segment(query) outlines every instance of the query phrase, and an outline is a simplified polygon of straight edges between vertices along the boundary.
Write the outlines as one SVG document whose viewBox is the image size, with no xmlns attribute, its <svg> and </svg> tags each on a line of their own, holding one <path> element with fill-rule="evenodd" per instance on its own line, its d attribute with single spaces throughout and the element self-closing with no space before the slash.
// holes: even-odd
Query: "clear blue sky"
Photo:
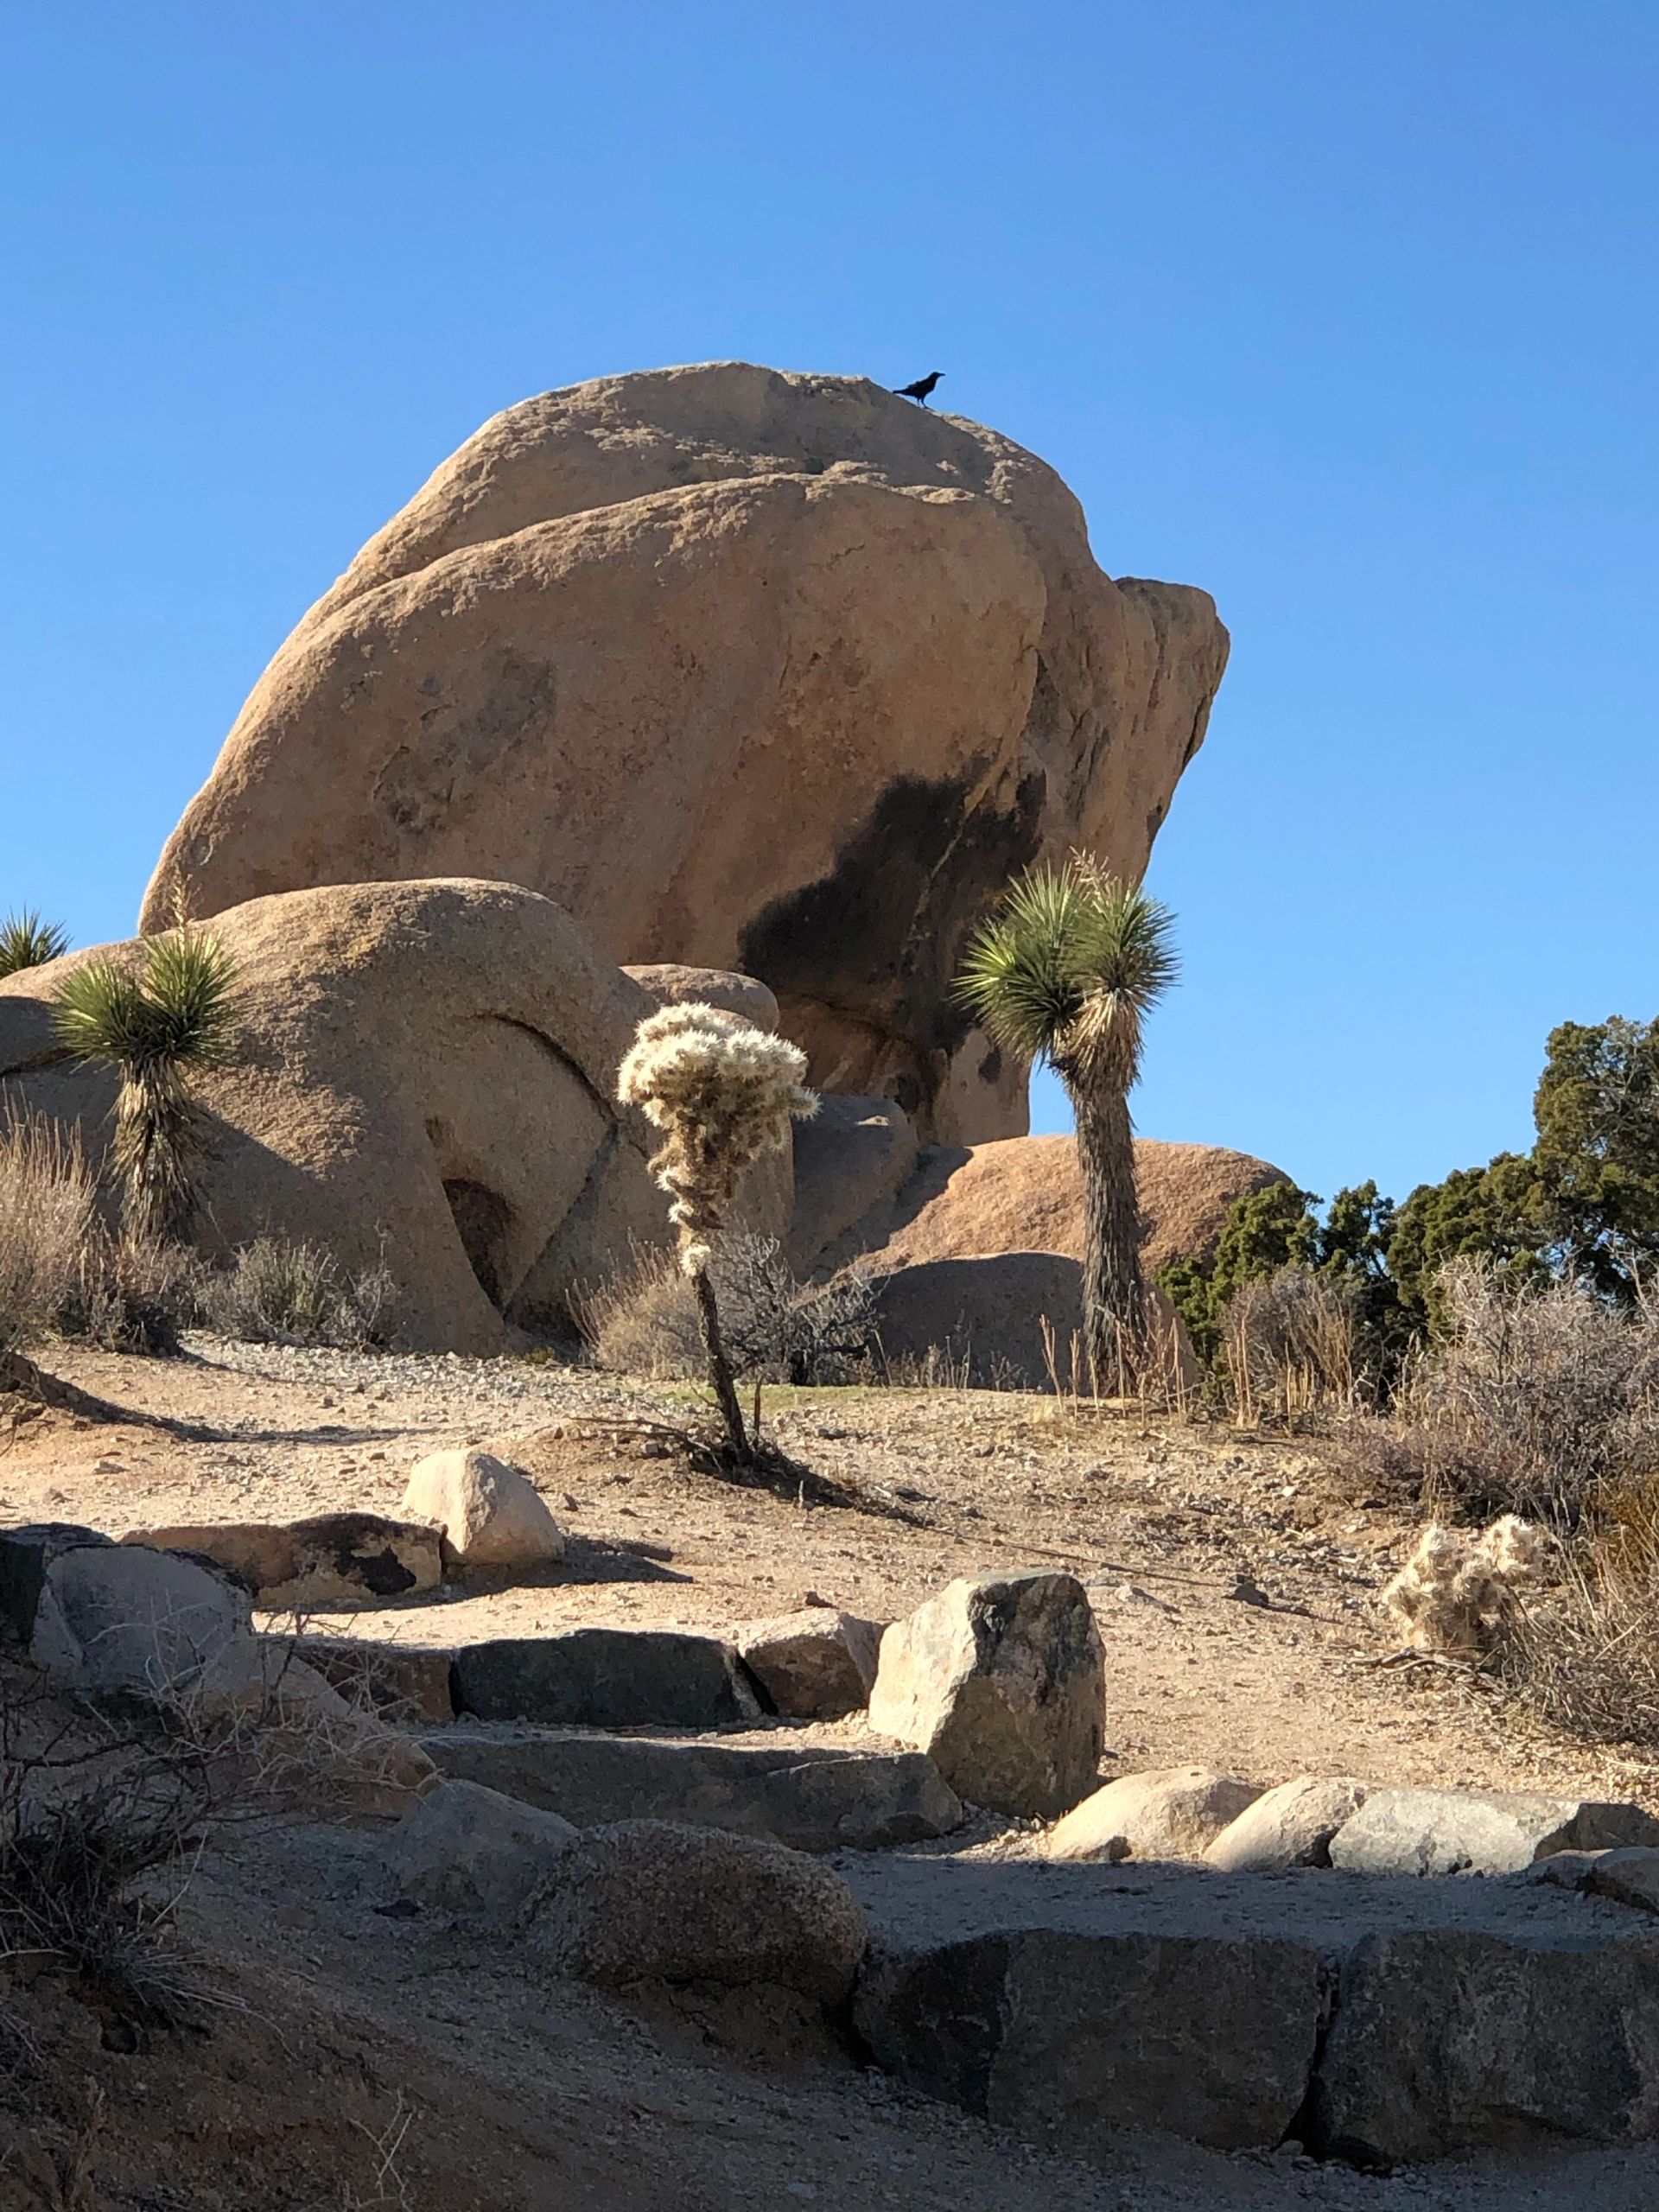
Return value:
<svg viewBox="0 0 1659 2212">
<path fill-rule="evenodd" d="M 944 367 L 943 403 L 1018 437 L 1059 467 L 1084 500 L 1102 565 L 1211 588 L 1236 643 L 1211 732 L 1160 838 L 1151 881 L 1179 909 L 1187 980 L 1154 1028 L 1136 1118 L 1147 1133 L 1235 1144 L 1271 1157 L 1318 1192 L 1372 1173 L 1395 1192 L 1522 1141 L 1544 1034 L 1555 1020 L 1659 1011 L 1654 677 L 1658 10 L 1650 0 L 1183 0 L 939 6 L 381 0 L 89 1 L 18 12 L 6 35 L 6 563 L 0 905 L 36 901 L 86 941 L 128 932 L 152 860 L 264 662 L 296 618 L 443 455 L 501 404 L 592 374 L 719 357 L 901 380 Z M 1037 1091 L 1037 1127 L 1063 1125 L 1051 1084 Z"/>
</svg>

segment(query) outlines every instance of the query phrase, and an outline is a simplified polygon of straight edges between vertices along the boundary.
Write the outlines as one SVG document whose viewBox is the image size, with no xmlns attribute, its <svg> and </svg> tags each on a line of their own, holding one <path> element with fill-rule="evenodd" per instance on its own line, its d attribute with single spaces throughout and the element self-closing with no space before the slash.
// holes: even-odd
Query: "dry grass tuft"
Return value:
<svg viewBox="0 0 1659 2212">
<path fill-rule="evenodd" d="M 719 1304 L 723 1339 L 736 1376 L 776 1383 L 832 1386 L 871 1378 L 876 1350 L 874 1290 L 868 1276 L 851 1268 L 823 1286 L 803 1285 L 791 1270 L 776 1240 L 738 1234 L 723 1239 L 714 1253 L 710 1270 Z M 690 1379 L 704 1372 L 705 1357 L 695 1293 L 672 1254 L 641 1250 L 628 1268 L 579 1303 L 578 1325 L 597 1363 L 613 1370 L 664 1379 Z"/>
<path fill-rule="evenodd" d="M 13 1352 L 45 1332 L 77 1294 L 85 1255 L 95 1229 L 95 1181 L 76 1143 L 48 1126 L 24 1121 L 0 1127 L 0 1354 Z"/>
<path fill-rule="evenodd" d="M 202 1274 L 198 1286 L 199 1307 L 206 1325 L 220 1334 L 251 1342 L 359 1350 L 384 1346 L 388 1341 L 389 1318 L 396 1295 L 395 1280 L 384 1266 L 352 1273 L 322 1247 L 265 1236 L 240 1249 L 228 1270 Z"/>
<path fill-rule="evenodd" d="M 1297 1425 L 1323 1412 L 1351 1408 L 1357 1393 L 1357 1316 L 1352 1296 L 1341 1286 L 1305 1267 L 1292 1265 L 1267 1278 L 1247 1281 L 1230 1298 L 1223 1315 L 1220 1372 L 1230 1413 L 1241 1426 Z"/>
</svg>

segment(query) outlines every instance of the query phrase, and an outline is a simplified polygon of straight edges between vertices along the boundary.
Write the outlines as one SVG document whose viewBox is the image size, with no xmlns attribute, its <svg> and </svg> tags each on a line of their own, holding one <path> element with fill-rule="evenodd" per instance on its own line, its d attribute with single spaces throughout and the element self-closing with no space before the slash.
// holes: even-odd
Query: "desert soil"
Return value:
<svg viewBox="0 0 1659 2212">
<path fill-rule="evenodd" d="M 218 1520 L 283 1520 L 347 1507 L 395 1514 L 411 1461 L 441 1445 L 484 1443 L 530 1470 L 572 1539 L 566 1565 L 529 1587 L 490 1587 L 310 1620 L 314 1629 L 436 1645 L 595 1623 L 727 1630 L 815 1598 L 887 1620 L 958 1575 L 1023 1566 L 1064 1566 L 1090 1586 L 1107 1650 L 1109 1747 L 1103 1774 L 1198 1761 L 1266 1785 L 1302 1773 L 1638 1798 L 1659 1808 L 1659 1774 L 1644 1760 L 1549 1739 L 1442 1669 L 1379 1668 L 1392 1644 L 1375 1596 L 1413 1539 L 1410 1522 L 1315 1443 L 1058 1407 L 1034 1397 L 941 1391 L 768 1391 L 767 1432 L 815 1471 L 861 1483 L 898 1515 L 804 1504 L 696 1474 L 652 1427 L 687 1420 L 687 1391 L 543 1364 L 298 1351 L 192 1338 L 186 1359 L 156 1363 L 54 1347 L 56 1370 L 129 1408 L 217 1430 L 220 1441 L 41 1416 L 0 1437 L 0 1522 L 73 1518 L 110 1531 Z M 420 2201 L 435 2212 L 486 2208 L 918 2208 L 1010 2212 L 1251 2212 L 1310 2204 L 1333 2212 L 1650 2212 L 1659 2202 L 1659 2152 L 1569 2152 L 1379 2178 L 1279 2156 L 1225 2157 L 1157 2139 L 1126 2140 L 1109 2174 L 1027 2148 L 859 2070 L 815 2030 L 707 1996 L 625 2007 L 541 1976 L 509 1944 L 376 1915 L 372 1834 L 289 1828 L 238 1838 L 202 1859 L 178 1912 L 180 1945 L 212 1965 L 211 2035 L 111 2055 L 66 2012 L 46 2038 L 85 2091 L 43 2109 L 0 2164 L 0 2212 L 55 2202 L 26 2160 L 80 2137 L 102 2190 L 86 2202 L 149 2212 L 273 2207 L 321 2212 Z"/>
</svg>

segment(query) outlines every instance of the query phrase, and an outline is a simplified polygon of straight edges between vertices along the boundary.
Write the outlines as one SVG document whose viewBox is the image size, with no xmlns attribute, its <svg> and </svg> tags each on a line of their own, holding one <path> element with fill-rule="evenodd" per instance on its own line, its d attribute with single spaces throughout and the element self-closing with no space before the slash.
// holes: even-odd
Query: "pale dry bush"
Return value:
<svg viewBox="0 0 1659 2212">
<path fill-rule="evenodd" d="M 1359 1466 L 1374 1478 L 1401 1483 L 1443 1508 L 1475 1516 L 1508 1510 L 1573 1523 L 1608 1496 L 1659 1471 L 1659 1313 L 1621 1314 L 1570 1282 L 1536 1291 L 1513 1287 L 1476 1262 L 1460 1262 L 1442 1271 L 1437 1286 L 1444 1333 L 1408 1361 L 1389 1420 L 1357 1424 L 1350 1445 Z"/>
<path fill-rule="evenodd" d="M 1425 1530 L 1409 1560 L 1382 1591 L 1382 1602 L 1400 1624 L 1410 1649 L 1471 1660 L 1483 1657 L 1515 1629 L 1522 1611 L 1520 1593 L 1541 1580 L 1548 1548 L 1541 1530 L 1510 1514 L 1481 1531 L 1452 1529 L 1433 1522 Z"/>
<path fill-rule="evenodd" d="M 28 1121 L 0 1126 L 0 1353 L 14 1351 L 47 1331 L 77 1289 L 84 1250 L 95 1226 L 96 1183 L 76 1143 L 49 1127 Z"/>
<path fill-rule="evenodd" d="M 353 1273 L 321 1246 L 266 1236 L 239 1249 L 228 1269 L 202 1275 L 199 1286 L 199 1306 L 206 1325 L 221 1334 L 251 1342 L 360 1351 L 385 1344 L 396 1294 L 395 1280 L 383 1265 Z"/>
<path fill-rule="evenodd" d="M 198 1255 L 175 1244 L 146 1241 L 93 1223 L 79 1250 L 74 1287 L 54 1316 L 54 1325 L 61 1335 L 85 1337 L 105 1350 L 156 1357 L 172 1356 L 181 1350 L 181 1333 L 198 1319 L 205 1268 Z"/>
<path fill-rule="evenodd" d="M 1305 1267 L 1291 1265 L 1266 1278 L 1246 1282 L 1230 1297 L 1223 1313 L 1220 1376 L 1231 1413 L 1243 1426 L 1262 1421 L 1296 1422 L 1322 1411 L 1350 1408 L 1356 1397 L 1357 1315 L 1352 1297 L 1343 1287 Z"/>
<path fill-rule="evenodd" d="M 817 1096 L 804 1087 L 805 1056 L 787 1040 L 760 1030 L 734 1014 L 697 1001 L 669 1006 L 642 1023 L 618 1073 L 617 1096 L 622 1103 L 639 1106 L 664 1140 L 651 1163 L 655 1179 L 671 1198 L 670 1216 L 679 1233 L 681 1265 L 689 1275 L 702 1272 L 709 1264 L 714 1240 L 725 1227 L 742 1173 L 754 1160 L 790 1143 L 791 1122 L 817 1111 Z"/>
<path fill-rule="evenodd" d="M 742 1234 L 724 1237 L 713 1250 L 709 1271 L 718 1300 L 724 1343 L 737 1376 L 772 1382 L 835 1385 L 861 1377 L 868 1369 L 876 1347 L 874 1288 L 866 1274 L 850 1268 L 823 1286 L 802 1284 L 791 1271 L 776 1240 Z M 673 1255 L 640 1250 L 628 1268 L 577 1303 L 577 1325 L 597 1363 L 611 1370 L 664 1379 L 691 1379 L 702 1374 L 706 1357 L 693 1288 Z"/>
<path fill-rule="evenodd" d="M 1633 1744 L 1650 1751 L 1659 1744 L 1659 1573 L 1651 1561 L 1640 1567 L 1593 1553 L 1566 1560 L 1559 1590 L 1519 1611 L 1498 1653 L 1498 1671 L 1516 1705 L 1553 1730 L 1590 1743 Z"/>
</svg>

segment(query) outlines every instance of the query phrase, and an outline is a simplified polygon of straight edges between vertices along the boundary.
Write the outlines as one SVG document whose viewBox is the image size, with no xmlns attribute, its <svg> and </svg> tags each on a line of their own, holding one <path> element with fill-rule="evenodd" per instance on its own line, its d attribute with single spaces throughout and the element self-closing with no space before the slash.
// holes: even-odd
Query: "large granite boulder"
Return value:
<svg viewBox="0 0 1659 2212">
<path fill-rule="evenodd" d="M 1039 1571 L 1011 1576 L 959 1580 L 884 1632 L 868 1719 L 872 1730 L 930 1754 L 951 1787 L 969 1802 L 1017 1816 L 1054 1816 L 1077 1802 L 1094 1784 L 1104 1737 L 1103 1651 L 1086 1592 L 1070 1573 Z"/>
<path fill-rule="evenodd" d="M 200 1077 L 217 1149 L 203 1176 L 202 1235 L 210 1247 L 230 1248 L 269 1232 L 315 1241 L 353 1270 L 386 1264 L 397 1287 L 391 1325 L 407 1347 L 487 1354 L 508 1343 L 510 1322 L 558 1317 L 569 1292 L 610 1272 L 634 1243 L 667 1243 L 666 1204 L 646 1172 L 652 1135 L 638 1115 L 613 1104 L 615 1071 L 639 1021 L 682 988 L 701 988 L 707 978 L 654 971 L 638 982 L 613 966 L 566 912 L 537 893 L 496 882 L 348 883 L 257 899 L 218 915 L 213 925 L 239 971 L 238 1043 L 232 1065 Z M 11 1108 L 74 1127 L 94 1164 L 107 1145 L 112 1077 L 70 1062 L 54 1038 L 50 1001 L 83 952 L 0 981 L 0 1075 Z M 781 1154 L 755 1165 L 742 1191 L 741 1218 L 760 1233 L 781 1236 L 789 1220 L 789 1160 Z"/>
<path fill-rule="evenodd" d="M 1136 874 L 1205 729 L 1228 641 L 1205 593 L 1102 574 L 1073 495 L 1045 464 L 989 429 L 911 405 L 869 381 L 721 363 L 601 380 L 528 399 L 486 423 L 363 550 L 277 652 L 162 855 L 144 909 L 147 926 L 165 923 L 180 889 L 198 914 L 314 884 L 466 874 L 523 884 L 562 901 L 615 963 L 671 959 L 748 970 L 773 987 L 817 1087 L 897 1098 L 926 1137 L 966 1142 L 1023 1129 L 1025 1074 L 972 1032 L 948 992 L 967 931 L 1020 865 L 1080 843 Z"/>
</svg>

